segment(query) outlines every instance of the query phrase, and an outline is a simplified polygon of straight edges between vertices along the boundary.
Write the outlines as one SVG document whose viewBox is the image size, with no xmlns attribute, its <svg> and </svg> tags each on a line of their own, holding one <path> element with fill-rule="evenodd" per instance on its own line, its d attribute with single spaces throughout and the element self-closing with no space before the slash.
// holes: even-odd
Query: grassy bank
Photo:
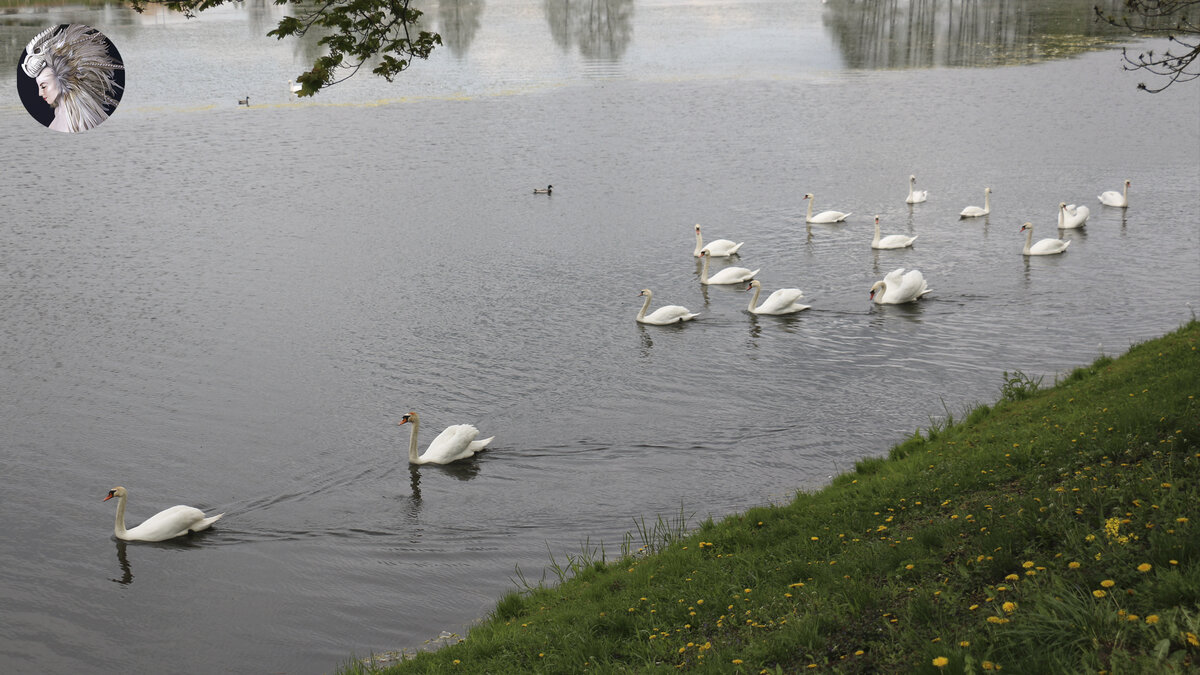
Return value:
<svg viewBox="0 0 1200 675">
<path fill-rule="evenodd" d="M 1018 373 L 1006 375 L 1001 400 L 914 435 L 882 458 L 863 460 L 821 492 L 800 495 L 789 505 L 760 508 L 653 542 L 671 527 L 649 528 L 642 535 L 655 551 L 600 562 L 586 552 L 567 561 L 574 577 L 564 583 L 511 593 L 461 642 L 378 671 L 355 663 L 346 672 L 602 672 L 640 671 L 740 672 L 876 672 L 1154 673 L 1200 671 L 1200 323 L 1194 321 L 1171 334 L 1076 370 L 1050 387 Z"/>
</svg>

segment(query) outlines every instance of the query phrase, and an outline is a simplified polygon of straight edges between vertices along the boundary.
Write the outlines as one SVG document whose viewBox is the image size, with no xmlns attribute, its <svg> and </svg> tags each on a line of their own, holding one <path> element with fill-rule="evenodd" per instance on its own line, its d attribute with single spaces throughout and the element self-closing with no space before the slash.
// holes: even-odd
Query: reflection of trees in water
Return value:
<svg viewBox="0 0 1200 675">
<path fill-rule="evenodd" d="M 849 68 L 892 68 L 946 66 L 985 66 L 1067 56 L 1094 48 L 1106 38 L 1119 38 L 1120 32 L 1095 21 L 1092 8 L 1098 0 L 837 0 L 826 5 L 825 21 Z M 1121 0 L 1099 0 L 1099 5 L 1121 6 Z"/>
<path fill-rule="evenodd" d="M 480 26 L 480 21 L 485 5 L 484 0 L 440 0 L 438 7 L 438 31 L 442 38 L 444 46 L 448 47 L 454 56 L 460 58 L 466 54 Z"/>
<path fill-rule="evenodd" d="M 614 62 L 621 59 L 632 38 L 633 0 L 544 0 L 544 9 L 552 37 L 562 50 L 567 51 L 577 43 L 581 55 L 590 60 Z"/>
</svg>

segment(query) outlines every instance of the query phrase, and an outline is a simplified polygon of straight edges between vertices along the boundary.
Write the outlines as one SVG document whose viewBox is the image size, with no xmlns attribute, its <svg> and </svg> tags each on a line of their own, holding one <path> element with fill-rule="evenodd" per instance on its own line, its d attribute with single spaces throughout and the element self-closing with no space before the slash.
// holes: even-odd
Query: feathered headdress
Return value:
<svg viewBox="0 0 1200 675">
<path fill-rule="evenodd" d="M 61 95 L 52 105 L 65 107 L 70 132 L 93 128 L 108 117 L 106 110 L 115 107 L 119 100 L 113 96 L 119 87 L 115 80 L 114 71 L 124 69 L 124 65 L 110 57 L 108 41 L 100 32 L 84 24 L 70 24 L 62 28 L 52 27 L 35 36 L 26 49 L 27 54 L 21 66 L 26 75 L 36 77 L 45 67 L 52 70 Z"/>
</svg>

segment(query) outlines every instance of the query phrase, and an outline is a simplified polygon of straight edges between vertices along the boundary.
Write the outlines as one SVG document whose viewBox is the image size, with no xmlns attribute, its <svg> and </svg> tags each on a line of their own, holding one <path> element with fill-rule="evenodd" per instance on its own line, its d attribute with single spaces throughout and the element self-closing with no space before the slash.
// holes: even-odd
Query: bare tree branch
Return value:
<svg viewBox="0 0 1200 675">
<path fill-rule="evenodd" d="M 1127 71 L 1143 70 L 1166 80 L 1161 86 L 1153 87 L 1143 82 L 1138 84 L 1139 89 L 1152 93 L 1161 92 L 1177 82 L 1186 82 L 1200 78 L 1200 64 L 1196 61 L 1200 53 L 1200 26 L 1189 17 L 1189 12 L 1200 11 L 1200 0 L 1124 0 L 1125 13 L 1120 16 L 1107 14 L 1097 6 L 1093 8 L 1098 19 L 1114 26 L 1126 28 L 1135 34 L 1153 36 L 1167 36 L 1169 48 L 1160 55 L 1149 49 L 1134 56 L 1126 49 L 1122 49 L 1123 69 Z"/>
</svg>

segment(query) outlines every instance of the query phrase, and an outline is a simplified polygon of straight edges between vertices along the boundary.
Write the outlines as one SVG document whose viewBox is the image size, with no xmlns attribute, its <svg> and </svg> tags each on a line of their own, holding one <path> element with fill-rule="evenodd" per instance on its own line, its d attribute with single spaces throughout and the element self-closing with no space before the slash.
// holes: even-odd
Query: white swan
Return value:
<svg viewBox="0 0 1200 675">
<path fill-rule="evenodd" d="M 965 208 L 960 213 L 960 218 L 971 218 L 984 216 L 990 214 L 990 199 L 991 187 L 985 187 L 985 204 L 983 208 L 976 206 L 969 206 Z"/>
<path fill-rule="evenodd" d="M 103 502 L 114 497 L 118 498 L 114 531 L 115 536 L 119 539 L 127 541 L 140 541 L 157 542 L 208 529 L 225 514 L 208 517 L 200 510 L 191 506 L 177 505 L 155 514 L 136 527 L 126 530 L 124 517 L 127 498 L 126 488 L 118 486 L 109 491 Z"/>
<path fill-rule="evenodd" d="M 1101 193 L 1098 198 L 1105 205 L 1124 208 L 1128 207 L 1128 200 L 1127 193 L 1131 183 L 1129 180 L 1125 180 L 1124 185 L 1123 192 L 1119 193 L 1115 191 L 1106 191 Z"/>
<path fill-rule="evenodd" d="M 410 464 L 446 464 L 472 457 L 476 453 L 482 450 L 493 440 L 495 436 L 479 441 L 474 440 L 479 433 L 477 428 L 469 424 L 452 425 L 443 430 L 430 444 L 423 455 L 418 456 L 419 415 L 414 412 L 410 412 L 401 419 L 400 426 L 411 422 L 409 453 Z"/>
<path fill-rule="evenodd" d="M 888 235 L 881 238 L 880 229 L 880 220 L 878 215 L 875 216 L 874 231 L 874 238 L 871 245 L 873 249 L 895 249 L 908 247 L 912 245 L 917 236 L 910 237 L 905 235 Z"/>
<path fill-rule="evenodd" d="M 814 197 L 812 193 L 804 194 L 803 200 L 808 200 L 808 204 L 806 218 L 806 222 L 811 223 L 828 223 L 843 222 L 852 213 L 846 213 L 830 210 L 820 212 L 814 216 L 812 212 Z"/>
<path fill-rule="evenodd" d="M 659 325 L 665 325 L 689 321 L 700 314 L 693 313 L 685 307 L 677 305 L 668 305 L 658 308 L 647 317 L 646 313 L 652 298 L 652 292 L 648 289 L 642 289 L 638 296 L 645 296 L 645 301 L 636 318 L 637 322 L 646 324 Z"/>
<path fill-rule="evenodd" d="M 899 268 L 889 273 L 883 280 L 875 282 L 870 291 L 870 297 L 876 304 L 900 304 L 915 301 L 925 294 L 931 292 L 921 272 L 915 269 L 905 273 L 904 268 Z"/>
<path fill-rule="evenodd" d="M 730 284 L 748 281 L 758 274 L 759 269 L 752 271 L 743 267 L 727 267 L 719 271 L 710 278 L 708 274 L 708 266 L 711 255 L 707 251 L 702 251 L 703 264 L 701 278 L 701 283 L 708 285 L 719 285 Z"/>
<path fill-rule="evenodd" d="M 1061 229 L 1072 229 L 1084 226 L 1090 214 L 1090 210 L 1085 206 L 1068 205 L 1064 202 L 1060 202 L 1058 221 L 1058 227 Z"/>
<path fill-rule="evenodd" d="M 1022 226 L 1020 231 L 1026 232 L 1026 239 L 1023 251 L 1023 255 L 1049 255 L 1063 253 L 1069 245 L 1070 240 L 1063 240 L 1051 238 L 1042 239 L 1031 245 L 1033 232 L 1033 227 L 1031 223 L 1027 222 Z"/>
<path fill-rule="evenodd" d="M 794 288 L 785 288 L 774 291 L 761 305 L 756 306 L 761 290 L 761 283 L 757 280 L 752 280 L 745 290 L 755 289 L 749 304 L 748 311 L 755 314 L 781 315 L 793 313 L 808 309 L 811 307 L 798 303 L 799 299 L 803 297 L 802 290 Z"/>
<path fill-rule="evenodd" d="M 928 191 L 922 190 L 914 190 L 916 180 L 915 175 L 910 175 L 910 186 L 908 195 L 905 202 L 911 204 L 925 202 L 928 195 Z"/>
<path fill-rule="evenodd" d="M 701 231 L 701 227 L 698 223 L 695 227 L 695 233 L 696 245 L 693 253 L 694 257 L 700 257 L 703 250 L 708 252 L 715 257 L 727 257 L 736 254 L 745 242 L 734 243 L 733 241 L 725 239 L 718 239 L 710 242 L 706 245 L 703 244 Z"/>
</svg>

